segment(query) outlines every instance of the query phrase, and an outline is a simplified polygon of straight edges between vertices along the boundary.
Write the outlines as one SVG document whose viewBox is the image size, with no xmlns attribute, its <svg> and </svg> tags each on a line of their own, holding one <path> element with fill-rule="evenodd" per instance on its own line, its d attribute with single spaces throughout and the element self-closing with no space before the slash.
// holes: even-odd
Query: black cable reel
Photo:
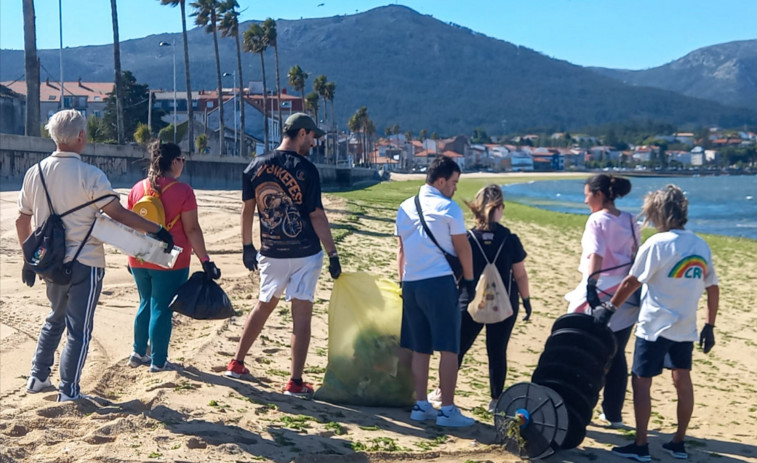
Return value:
<svg viewBox="0 0 757 463">
<path fill-rule="evenodd" d="M 604 385 L 604 378 L 617 349 L 615 338 L 609 328 L 597 324 L 590 315 L 574 313 L 561 316 L 554 323 L 530 382 L 517 383 L 503 392 L 496 404 L 494 418 L 498 442 L 503 443 L 507 450 L 524 458 L 546 458 L 561 449 L 576 448 L 583 440 L 601 389 Z"/>
</svg>

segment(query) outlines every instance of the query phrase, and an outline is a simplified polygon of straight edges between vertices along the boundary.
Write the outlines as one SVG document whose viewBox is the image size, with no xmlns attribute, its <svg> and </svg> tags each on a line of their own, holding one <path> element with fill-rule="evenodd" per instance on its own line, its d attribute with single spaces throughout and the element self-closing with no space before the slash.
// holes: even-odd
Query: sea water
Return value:
<svg viewBox="0 0 757 463">
<path fill-rule="evenodd" d="M 619 209 L 636 214 L 640 213 L 644 195 L 651 191 L 659 189 L 670 183 L 675 184 L 683 190 L 689 199 L 688 220 L 686 228 L 695 232 L 757 239 L 757 176 L 700 176 L 696 177 L 628 177 L 632 184 L 632 191 L 627 196 L 617 199 L 615 203 Z M 583 202 L 584 179 L 564 179 L 502 185 L 506 200 L 554 211 L 588 215 L 589 209 Z"/>
</svg>

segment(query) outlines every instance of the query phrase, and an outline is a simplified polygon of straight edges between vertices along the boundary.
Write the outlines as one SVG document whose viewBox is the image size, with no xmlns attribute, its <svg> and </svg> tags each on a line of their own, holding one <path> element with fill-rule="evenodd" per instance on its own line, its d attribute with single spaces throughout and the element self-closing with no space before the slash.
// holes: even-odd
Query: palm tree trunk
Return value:
<svg viewBox="0 0 757 463">
<path fill-rule="evenodd" d="M 264 62 L 264 53 L 260 51 L 259 55 L 260 55 L 262 75 L 263 93 L 263 99 L 264 131 L 264 154 L 268 152 L 269 148 L 268 114 L 267 90 L 266 81 L 266 76 Z"/>
<path fill-rule="evenodd" d="M 36 32 L 34 0 L 23 0 L 24 34 L 24 44 L 25 76 L 27 92 L 26 97 L 25 135 L 39 137 L 40 133 L 40 69 L 36 45 Z"/>
<path fill-rule="evenodd" d="M 279 142 L 282 138 L 283 129 L 282 124 L 281 99 L 280 79 L 279 68 L 279 59 L 277 41 L 274 44 L 275 59 L 276 73 L 276 87 L 277 95 L 278 117 L 278 124 L 279 128 L 278 132 L 279 136 Z"/>
<path fill-rule="evenodd" d="M 332 97 L 331 102 L 331 130 L 333 133 L 334 140 L 331 144 L 331 149 L 332 153 L 331 154 L 334 159 L 334 166 L 339 158 L 339 138 L 336 133 L 336 125 L 334 121 L 334 100 Z"/>
<path fill-rule="evenodd" d="M 219 115 L 219 155 L 223 155 L 225 151 L 225 135 L 223 105 L 223 96 L 221 78 L 221 73 L 219 52 L 218 45 L 217 32 L 215 27 L 216 23 L 215 16 L 213 16 L 213 33 L 215 57 L 217 74 L 218 100 L 219 108 L 218 107 Z"/>
<path fill-rule="evenodd" d="M 244 85 L 244 80 L 242 75 L 241 54 L 241 50 L 239 34 L 235 34 L 237 58 L 237 71 L 238 77 L 237 81 L 239 85 L 239 100 L 235 99 L 235 104 L 239 105 L 240 122 L 239 137 L 239 156 L 246 157 L 245 128 Z"/>
<path fill-rule="evenodd" d="M 123 101 L 123 89 L 121 75 L 120 48 L 118 19 L 117 16 L 117 4 L 116 0 L 111 0 L 113 37 L 114 69 L 114 73 L 115 77 L 114 81 L 116 97 L 117 134 L 118 144 L 122 145 L 125 143 L 124 124 Z"/>
<path fill-rule="evenodd" d="M 185 9 L 185 1 L 183 0 L 180 3 L 182 24 L 183 42 L 184 54 L 186 89 L 187 97 L 188 135 L 188 152 L 191 153 L 194 151 L 194 129 L 193 131 L 194 113 L 192 103 L 192 95 L 190 79 L 190 67 L 188 47 L 188 42 L 186 26 Z"/>
</svg>

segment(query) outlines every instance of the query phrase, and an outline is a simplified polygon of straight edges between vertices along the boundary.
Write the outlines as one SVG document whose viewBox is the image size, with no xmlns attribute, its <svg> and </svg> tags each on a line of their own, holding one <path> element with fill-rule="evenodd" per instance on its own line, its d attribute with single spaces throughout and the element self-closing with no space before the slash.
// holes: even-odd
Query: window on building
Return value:
<svg viewBox="0 0 757 463">
<path fill-rule="evenodd" d="M 214 106 L 214 101 L 210 100 L 207 103 L 207 108 L 213 108 Z"/>
<path fill-rule="evenodd" d="M 72 106 L 72 98 L 70 97 L 64 97 L 64 108 L 71 108 Z"/>
</svg>

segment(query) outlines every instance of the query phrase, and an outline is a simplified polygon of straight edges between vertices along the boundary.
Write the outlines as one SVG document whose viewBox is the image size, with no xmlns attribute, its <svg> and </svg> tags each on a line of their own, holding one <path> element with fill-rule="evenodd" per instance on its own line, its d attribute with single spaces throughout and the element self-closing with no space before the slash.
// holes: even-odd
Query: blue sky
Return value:
<svg viewBox="0 0 757 463">
<path fill-rule="evenodd" d="M 633 69 L 641 69 L 658 66 L 679 58 L 700 47 L 737 40 L 757 39 L 757 0 L 576 0 L 410 0 L 398 1 L 346 0 L 238 0 L 243 11 L 242 20 L 273 18 L 293 19 L 352 14 L 388 4 L 398 3 L 445 22 L 453 22 L 493 37 L 531 48 L 546 55 L 580 65 Z M 63 46 L 99 45 L 112 43 L 110 2 L 103 0 L 62 0 Z M 160 5 L 159 0 L 119 0 L 118 10 L 121 40 L 181 30 L 179 10 Z M 22 0 L 1 0 L 0 5 L 0 49 L 23 49 Z M 36 0 L 37 48 L 59 48 L 58 2 L 54 0 Z M 188 17 L 188 27 L 193 26 L 192 18 Z"/>
</svg>

